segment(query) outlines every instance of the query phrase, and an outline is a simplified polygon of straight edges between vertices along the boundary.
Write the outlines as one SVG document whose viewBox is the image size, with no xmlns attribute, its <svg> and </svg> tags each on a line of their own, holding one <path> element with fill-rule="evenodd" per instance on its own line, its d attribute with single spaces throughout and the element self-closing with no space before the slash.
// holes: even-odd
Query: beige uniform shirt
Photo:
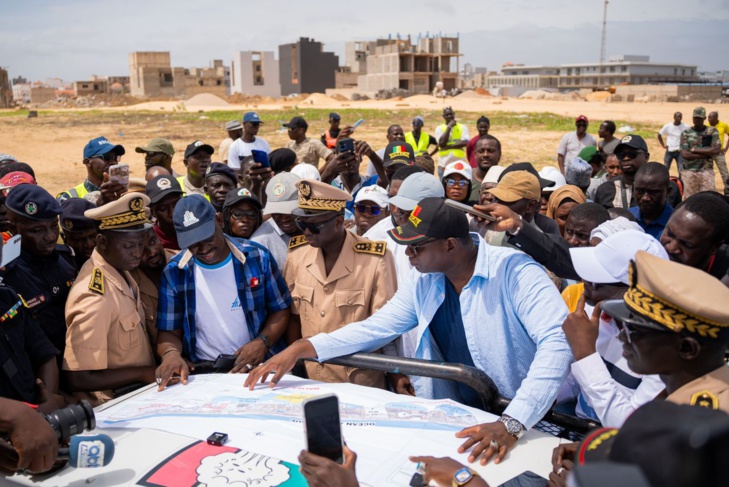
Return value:
<svg viewBox="0 0 729 487">
<path fill-rule="evenodd" d="M 305 245 L 291 250 L 284 269 L 284 275 L 293 299 L 292 312 L 300 316 L 303 339 L 320 333 L 332 332 L 350 323 L 366 319 L 385 304 L 394 295 L 397 286 L 394 260 L 391 252 L 385 252 L 385 242 L 373 242 L 348 232 L 339 257 L 328 276 L 325 271 L 324 257 L 320 249 Z M 307 362 L 306 367 L 310 379 L 328 382 L 348 382 L 369 386 L 384 387 L 384 374 L 381 372 Z M 357 245 L 360 251 L 354 250 Z"/>
<path fill-rule="evenodd" d="M 227 163 L 229 149 L 234 141 L 232 138 L 228 137 L 221 142 L 219 147 L 218 154 L 218 159 L 220 162 Z"/>
<path fill-rule="evenodd" d="M 677 404 L 687 404 L 707 407 L 720 410 L 729 413 L 729 366 L 723 364 L 721 367 L 679 388 L 665 399 Z"/>
<path fill-rule="evenodd" d="M 298 144 L 294 141 L 289 142 L 286 147 L 292 150 L 296 153 L 298 162 L 303 162 L 311 164 L 318 168 L 320 159 L 326 160 L 333 152 L 320 142 L 320 140 L 310 138 L 306 138 L 302 143 Z"/>
<path fill-rule="evenodd" d="M 145 325 L 145 314 L 138 286 L 128 272 L 121 273 L 107 263 L 95 249 L 89 260 L 85 263 L 69 293 L 65 309 L 67 326 L 66 345 L 63 361 L 63 370 L 78 371 L 97 370 L 139 366 L 151 366 L 155 363 Z M 113 398 L 110 390 L 91 393 L 73 393 L 76 397 L 90 399 L 96 405 Z"/>
</svg>

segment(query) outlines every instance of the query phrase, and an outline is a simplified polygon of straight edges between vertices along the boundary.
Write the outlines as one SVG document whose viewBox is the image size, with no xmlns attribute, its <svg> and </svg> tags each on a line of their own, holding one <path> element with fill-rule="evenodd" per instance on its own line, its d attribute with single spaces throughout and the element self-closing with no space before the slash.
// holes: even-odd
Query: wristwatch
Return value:
<svg viewBox="0 0 729 487">
<path fill-rule="evenodd" d="M 517 227 L 516 231 L 512 232 L 514 233 L 507 231 L 506 234 L 512 237 L 516 236 L 520 233 L 521 229 L 521 227 Z M 523 220 L 521 216 L 522 215 L 516 215 L 519 217 L 519 221 L 521 221 Z"/>
<path fill-rule="evenodd" d="M 460 487 L 467 484 L 469 482 L 475 477 L 480 477 L 480 475 L 475 471 L 467 467 L 463 467 L 455 473 L 451 483 L 452 487 Z"/>
<path fill-rule="evenodd" d="M 517 440 L 524 434 L 525 430 L 524 426 L 517 420 L 508 416 L 503 415 L 497 421 L 503 423 L 505 427 L 507 432 L 513 436 L 515 436 Z"/>
<path fill-rule="evenodd" d="M 257 338 L 262 340 L 267 349 L 270 349 L 271 347 L 270 341 L 268 336 L 264 334 L 260 334 Z"/>
</svg>

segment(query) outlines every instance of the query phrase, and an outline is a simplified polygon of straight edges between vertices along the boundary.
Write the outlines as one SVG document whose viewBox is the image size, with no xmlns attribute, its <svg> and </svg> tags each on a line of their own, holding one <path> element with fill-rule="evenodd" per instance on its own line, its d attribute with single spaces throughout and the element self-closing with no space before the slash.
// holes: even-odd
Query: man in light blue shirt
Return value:
<svg viewBox="0 0 729 487">
<path fill-rule="evenodd" d="M 424 198 L 412 211 L 407 223 L 390 231 L 390 236 L 399 244 L 406 245 L 410 262 L 421 274 L 413 273 L 413 281 L 404 283 L 386 305 L 364 321 L 353 323 L 332 333 L 319 335 L 297 342 L 250 373 L 245 385 L 252 388 L 259 379 L 265 380 L 269 373 L 276 372 L 271 381 L 271 387 L 301 358 L 317 358 L 321 361 L 361 351 L 376 350 L 410 329 L 417 328 L 418 337 L 415 358 L 463 363 L 485 371 L 495 382 L 503 396 L 510 398 L 511 402 L 497 422 L 483 424 L 464 429 L 456 435 L 467 440 L 458 450 L 462 452 L 474 447 L 469 457 L 470 463 L 480 457 L 483 465 L 496 454 L 496 463 L 500 462 L 526 429 L 535 425 L 550 408 L 573 359 L 561 327 L 568 311 L 556 288 L 539 265 L 526 255 L 513 249 L 490 247 L 478 234 L 469 234 L 466 214 L 447 205 L 443 198 Z M 455 397 L 469 403 L 469 392 L 448 382 L 434 381 L 428 397 Z"/>
</svg>

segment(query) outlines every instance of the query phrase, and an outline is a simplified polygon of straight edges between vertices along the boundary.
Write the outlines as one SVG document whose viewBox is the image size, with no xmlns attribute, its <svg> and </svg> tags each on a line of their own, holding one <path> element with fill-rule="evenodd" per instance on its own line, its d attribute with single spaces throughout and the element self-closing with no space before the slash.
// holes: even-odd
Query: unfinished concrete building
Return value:
<svg viewBox="0 0 729 487">
<path fill-rule="evenodd" d="M 11 106 L 13 95 L 7 70 L 0 67 L 0 108 L 8 108 Z"/>
<path fill-rule="evenodd" d="M 297 42 L 279 46 L 279 67 L 281 90 L 282 95 L 319 92 L 324 93 L 326 89 L 335 87 L 335 73 L 340 65 L 338 56 L 330 52 L 324 52 L 323 44 L 312 39 L 302 37 Z"/>
<path fill-rule="evenodd" d="M 281 85 L 279 77 L 279 63 L 275 58 L 273 51 L 239 51 L 234 54 L 230 69 L 231 73 L 231 93 L 238 93 L 251 95 L 277 97 L 281 96 Z"/>
<path fill-rule="evenodd" d="M 171 67 L 170 52 L 134 52 L 129 55 L 130 71 L 130 92 L 133 96 L 148 97 L 168 96 L 173 97 L 188 97 L 201 93 L 209 93 L 225 97 L 229 88 L 226 84 L 226 69 L 220 60 L 213 61 L 213 67 L 207 68 L 193 68 Z"/>
<path fill-rule="evenodd" d="M 380 90 L 402 89 L 411 94 L 422 94 L 431 93 L 438 82 L 442 82 L 444 90 L 450 90 L 456 87 L 460 69 L 459 62 L 459 39 L 455 37 L 420 37 L 415 45 L 409 37 L 405 39 L 379 39 L 373 53 L 366 56 L 366 73 L 358 77 L 358 89 L 362 92 L 376 92 Z"/>
</svg>

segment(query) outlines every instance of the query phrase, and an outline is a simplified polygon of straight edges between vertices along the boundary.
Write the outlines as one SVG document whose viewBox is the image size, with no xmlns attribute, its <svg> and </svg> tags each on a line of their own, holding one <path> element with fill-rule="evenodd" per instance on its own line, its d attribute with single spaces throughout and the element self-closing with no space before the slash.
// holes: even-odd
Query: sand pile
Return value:
<svg viewBox="0 0 729 487">
<path fill-rule="evenodd" d="M 491 96 L 488 91 L 480 88 L 476 90 L 471 90 L 465 91 L 455 96 L 459 99 L 474 98 L 483 98 L 487 96 Z"/>
<path fill-rule="evenodd" d="M 542 90 L 528 90 L 520 95 L 518 98 L 522 99 L 526 99 L 543 100 L 546 96 L 550 94 L 549 92 Z"/>
<path fill-rule="evenodd" d="M 217 96 L 209 93 L 202 93 L 192 97 L 184 102 L 186 107 L 229 107 L 230 105 L 228 102 Z"/>
<path fill-rule="evenodd" d="M 610 97 L 611 96 L 610 92 L 606 91 L 596 91 L 585 96 L 586 101 L 593 101 L 602 102 L 607 101 Z"/>
<path fill-rule="evenodd" d="M 278 99 L 268 96 L 252 95 L 246 94 L 236 93 L 226 97 L 226 101 L 230 104 L 234 105 L 253 104 L 272 104 L 278 102 Z"/>
<path fill-rule="evenodd" d="M 337 101 L 344 102 L 350 101 L 346 96 L 339 94 L 334 94 L 330 96 L 332 99 Z"/>
<path fill-rule="evenodd" d="M 318 93 L 314 93 L 309 96 L 301 102 L 301 104 L 308 105 L 324 105 L 339 104 L 338 100 L 335 99 L 324 94 Z"/>
</svg>

